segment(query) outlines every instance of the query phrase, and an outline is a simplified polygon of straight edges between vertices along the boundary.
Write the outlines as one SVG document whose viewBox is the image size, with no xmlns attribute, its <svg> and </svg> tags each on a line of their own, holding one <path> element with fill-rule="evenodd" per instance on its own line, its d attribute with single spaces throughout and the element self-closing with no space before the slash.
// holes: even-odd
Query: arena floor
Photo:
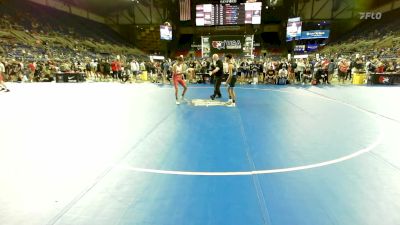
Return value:
<svg viewBox="0 0 400 225">
<path fill-rule="evenodd" d="M 241 86 L 236 89 L 238 100 L 236 109 L 223 106 L 194 106 L 190 104 L 175 105 L 172 88 L 168 85 L 102 83 L 58 84 L 35 83 L 31 84 L 9 84 L 11 93 L 0 93 L 0 221 L 3 225 L 211 225 L 400 225 L 400 122 L 399 87 L 344 86 Z M 207 99 L 212 91 L 212 86 L 190 85 L 187 99 Z"/>
</svg>

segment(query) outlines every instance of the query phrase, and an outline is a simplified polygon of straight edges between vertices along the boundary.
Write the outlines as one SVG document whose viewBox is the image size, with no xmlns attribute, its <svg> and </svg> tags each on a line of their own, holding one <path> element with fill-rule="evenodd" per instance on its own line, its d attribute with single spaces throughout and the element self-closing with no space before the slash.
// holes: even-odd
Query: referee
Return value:
<svg viewBox="0 0 400 225">
<path fill-rule="evenodd" d="M 210 76 L 215 75 L 214 80 L 214 94 L 209 97 L 213 100 L 216 98 L 220 98 L 222 97 L 220 89 L 221 84 L 223 76 L 223 63 L 221 59 L 220 61 L 218 54 L 214 54 L 212 57 L 213 61 L 213 63 L 211 66 L 212 71 L 210 72 Z"/>
</svg>

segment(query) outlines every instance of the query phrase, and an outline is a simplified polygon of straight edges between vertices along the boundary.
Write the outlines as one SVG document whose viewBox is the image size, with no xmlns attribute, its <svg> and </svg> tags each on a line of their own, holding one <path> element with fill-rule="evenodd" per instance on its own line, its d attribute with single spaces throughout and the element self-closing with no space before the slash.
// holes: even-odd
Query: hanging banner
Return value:
<svg viewBox="0 0 400 225">
<path fill-rule="evenodd" d="M 201 41 L 201 54 L 202 58 L 206 58 L 210 57 L 210 37 L 208 36 L 202 36 Z"/>
<path fill-rule="evenodd" d="M 246 38 L 242 35 L 235 35 L 233 36 L 210 36 L 210 50 L 211 54 L 218 53 L 239 53 L 243 52 L 244 43 Z"/>
<path fill-rule="evenodd" d="M 307 47 L 307 52 L 317 51 L 316 50 L 318 49 L 319 45 L 317 44 L 308 44 Z"/>
<path fill-rule="evenodd" d="M 311 30 L 309 31 L 303 31 L 302 30 L 300 39 L 324 39 L 329 38 L 330 32 L 330 30 Z"/>
<path fill-rule="evenodd" d="M 294 48 L 294 52 L 304 52 L 306 48 L 306 46 L 304 45 L 296 45 Z"/>
</svg>

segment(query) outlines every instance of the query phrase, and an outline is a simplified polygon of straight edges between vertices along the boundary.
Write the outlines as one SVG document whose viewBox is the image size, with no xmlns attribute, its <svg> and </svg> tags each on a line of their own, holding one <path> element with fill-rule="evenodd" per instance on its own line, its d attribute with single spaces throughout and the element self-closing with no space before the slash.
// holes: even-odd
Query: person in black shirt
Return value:
<svg viewBox="0 0 400 225">
<path fill-rule="evenodd" d="M 306 67 L 303 73 L 302 80 L 302 84 L 305 85 L 303 84 L 307 83 L 311 82 L 312 78 L 312 73 L 310 67 Z"/>
<path fill-rule="evenodd" d="M 240 65 L 241 71 L 241 75 L 242 81 L 248 80 L 249 78 L 250 65 L 248 61 L 249 60 L 244 60 Z"/>
<path fill-rule="evenodd" d="M 215 76 L 214 81 L 214 94 L 209 97 L 213 100 L 216 98 L 221 98 L 222 96 L 220 89 L 221 84 L 223 75 L 223 63 L 219 58 L 218 54 L 214 54 L 212 57 L 213 61 L 213 63 L 211 66 L 212 71 L 210 72 L 210 76 L 214 75 Z"/>
<path fill-rule="evenodd" d="M 267 84 L 275 84 L 275 79 L 276 81 L 275 75 L 275 71 L 272 66 L 271 64 L 266 73 L 265 82 Z"/>
<path fill-rule="evenodd" d="M 251 63 L 250 65 L 251 79 L 249 80 L 248 81 L 249 84 L 253 83 L 251 82 L 255 80 L 256 77 L 258 81 L 258 76 L 259 66 L 257 62 L 255 61 Z"/>
</svg>

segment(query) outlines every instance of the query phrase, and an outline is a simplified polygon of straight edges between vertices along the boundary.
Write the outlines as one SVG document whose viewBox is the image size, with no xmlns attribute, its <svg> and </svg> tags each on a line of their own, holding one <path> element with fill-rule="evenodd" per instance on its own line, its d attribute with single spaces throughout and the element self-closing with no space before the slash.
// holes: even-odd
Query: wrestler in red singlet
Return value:
<svg viewBox="0 0 400 225">
<path fill-rule="evenodd" d="M 178 83 L 184 88 L 181 99 L 184 100 L 185 100 L 184 96 L 187 90 L 187 87 L 185 82 L 183 79 L 184 67 L 184 61 L 182 56 L 180 57 L 178 57 L 177 62 L 174 64 L 173 69 L 173 81 L 175 89 L 176 104 L 179 105 L 180 103 L 178 97 Z"/>
</svg>

